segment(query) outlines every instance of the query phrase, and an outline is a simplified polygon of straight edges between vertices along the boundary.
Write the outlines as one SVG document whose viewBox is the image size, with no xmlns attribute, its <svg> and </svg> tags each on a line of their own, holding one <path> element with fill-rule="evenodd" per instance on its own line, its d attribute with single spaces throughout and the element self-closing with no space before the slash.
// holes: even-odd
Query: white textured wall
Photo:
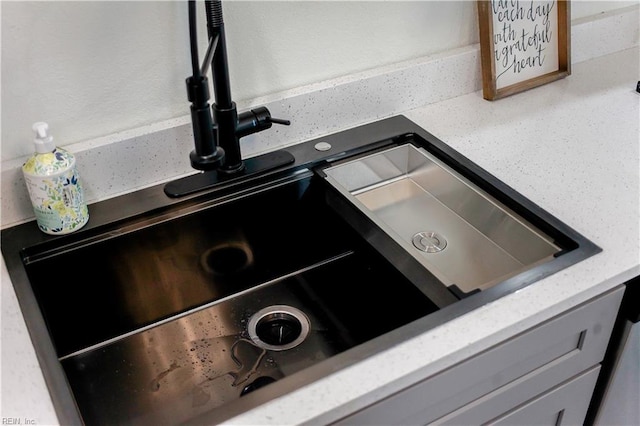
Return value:
<svg viewBox="0 0 640 426">
<path fill-rule="evenodd" d="M 58 144 L 65 145 L 188 114 L 184 80 L 190 72 L 186 5 L 183 1 L 137 2 L 125 1 L 45 2 L 1 1 L 2 32 L 1 81 L 1 160 L 15 159 L 31 153 L 31 123 L 42 120 L 50 122 Z M 241 101 L 355 72 L 476 43 L 478 38 L 475 1 L 367 1 L 285 2 L 228 0 L 223 3 L 227 33 L 233 98 Z M 573 0 L 573 17 L 578 18 L 629 5 L 637 2 L 594 2 Z M 199 21 L 202 37 L 201 55 L 204 50 L 204 17 Z"/>
</svg>

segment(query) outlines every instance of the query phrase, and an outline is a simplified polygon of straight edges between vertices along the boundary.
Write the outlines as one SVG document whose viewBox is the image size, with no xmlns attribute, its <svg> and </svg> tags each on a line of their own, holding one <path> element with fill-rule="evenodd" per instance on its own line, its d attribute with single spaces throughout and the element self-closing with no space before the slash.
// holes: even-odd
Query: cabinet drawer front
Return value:
<svg viewBox="0 0 640 426">
<path fill-rule="evenodd" d="M 530 398 L 529 381 L 519 381 L 502 387 L 491 393 L 432 423 L 434 425 L 471 425 L 475 424 L 512 426 L 519 425 L 555 426 L 564 425 L 577 425 L 583 423 L 600 370 L 600 364 L 540 394 Z"/>
<path fill-rule="evenodd" d="M 515 425 L 545 425 L 554 426 L 583 424 L 600 369 L 598 365 L 560 386 L 523 405 L 510 413 L 506 414 L 490 424 L 510 426 Z"/>
<path fill-rule="evenodd" d="M 423 380 L 410 387 L 341 420 L 336 424 L 425 424 L 436 420 L 482 397 L 499 388 L 526 376 L 531 379 L 530 394 L 534 396 L 568 379 L 600 362 L 603 358 L 624 290 L 620 287 L 555 318 L 549 320 L 444 371 Z"/>
</svg>

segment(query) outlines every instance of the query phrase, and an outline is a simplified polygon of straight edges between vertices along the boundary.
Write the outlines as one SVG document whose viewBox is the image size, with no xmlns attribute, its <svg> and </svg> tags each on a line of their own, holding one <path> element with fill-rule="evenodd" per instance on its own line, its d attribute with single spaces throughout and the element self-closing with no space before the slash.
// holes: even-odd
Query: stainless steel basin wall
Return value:
<svg viewBox="0 0 640 426">
<path fill-rule="evenodd" d="M 388 150 L 325 169 L 326 180 L 442 282 L 448 286 L 455 285 L 466 293 L 487 288 L 536 265 L 552 259 L 560 249 L 549 237 L 423 149 L 408 143 Z"/>
</svg>

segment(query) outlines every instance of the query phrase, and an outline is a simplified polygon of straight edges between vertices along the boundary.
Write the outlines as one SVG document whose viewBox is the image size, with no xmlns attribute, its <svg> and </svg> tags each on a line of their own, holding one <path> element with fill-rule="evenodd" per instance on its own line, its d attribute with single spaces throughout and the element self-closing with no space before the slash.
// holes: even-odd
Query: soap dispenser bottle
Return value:
<svg viewBox="0 0 640 426">
<path fill-rule="evenodd" d="M 76 167 L 76 160 L 72 153 L 56 147 L 52 137 L 49 133 L 48 123 L 38 122 L 32 125 L 35 134 L 35 153 L 22 166 L 23 173 L 32 204 L 39 229 L 48 234 L 57 235 L 69 233 L 80 229 L 87 223 L 89 216 L 87 207 Z"/>
</svg>

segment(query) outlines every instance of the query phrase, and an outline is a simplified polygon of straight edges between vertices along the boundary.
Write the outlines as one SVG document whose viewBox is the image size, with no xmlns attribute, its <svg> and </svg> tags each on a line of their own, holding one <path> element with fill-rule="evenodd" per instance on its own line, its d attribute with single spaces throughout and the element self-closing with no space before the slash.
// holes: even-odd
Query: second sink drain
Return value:
<svg viewBox="0 0 640 426">
<path fill-rule="evenodd" d="M 268 350 L 279 351 L 290 349 L 302 343 L 309 333 L 310 327 L 310 323 L 308 317 L 300 310 L 291 306 L 285 305 L 274 305 L 262 309 L 254 314 L 250 319 L 248 325 L 248 333 L 253 343 L 257 346 Z"/>
<path fill-rule="evenodd" d="M 441 251 L 445 249 L 447 245 L 446 239 L 440 235 L 434 232 L 428 231 L 416 233 L 413 237 L 412 241 L 414 246 L 418 249 L 424 252 L 431 253 L 436 253 Z"/>
</svg>

